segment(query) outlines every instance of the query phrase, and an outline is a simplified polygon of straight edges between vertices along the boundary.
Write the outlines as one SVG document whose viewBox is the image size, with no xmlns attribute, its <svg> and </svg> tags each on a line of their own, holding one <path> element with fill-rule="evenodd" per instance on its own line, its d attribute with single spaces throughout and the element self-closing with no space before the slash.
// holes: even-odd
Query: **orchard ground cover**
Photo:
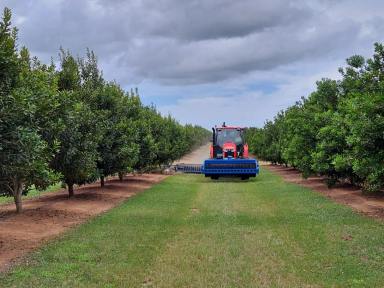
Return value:
<svg viewBox="0 0 384 288">
<path fill-rule="evenodd" d="M 257 178 L 246 182 L 234 179 L 212 181 L 198 175 L 177 175 L 169 177 L 160 183 L 128 200 L 118 207 L 69 232 L 60 239 L 53 241 L 30 256 L 27 263 L 14 268 L 11 272 L 2 276 L 0 286 L 5 287 L 76 287 L 264 287 L 315 287 L 319 286 L 382 287 L 384 280 L 382 269 L 384 262 L 384 235 L 383 222 L 355 213 L 351 208 L 334 202 L 308 188 L 285 182 L 283 178 L 264 168 Z"/>
</svg>

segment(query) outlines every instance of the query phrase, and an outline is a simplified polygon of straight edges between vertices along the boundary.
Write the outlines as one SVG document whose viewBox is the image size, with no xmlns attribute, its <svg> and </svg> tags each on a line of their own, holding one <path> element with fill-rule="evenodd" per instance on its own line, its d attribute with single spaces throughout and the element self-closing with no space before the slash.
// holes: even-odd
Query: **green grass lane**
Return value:
<svg viewBox="0 0 384 288">
<path fill-rule="evenodd" d="M 129 200 L 117 208 L 79 227 L 33 254 L 29 263 L 18 267 L 11 274 L 0 276 L 0 287 L 382 287 L 384 283 L 384 223 L 358 215 L 348 208 L 335 203 L 305 188 L 283 182 L 280 177 L 263 170 L 260 176 L 247 183 L 232 179 L 215 181 L 194 175 L 180 175 L 174 176 Z"/>
</svg>

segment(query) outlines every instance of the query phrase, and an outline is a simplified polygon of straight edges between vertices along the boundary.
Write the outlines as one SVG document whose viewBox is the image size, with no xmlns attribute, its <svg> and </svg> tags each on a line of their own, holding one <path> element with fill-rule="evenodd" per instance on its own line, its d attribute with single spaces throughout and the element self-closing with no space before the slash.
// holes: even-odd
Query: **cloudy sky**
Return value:
<svg viewBox="0 0 384 288">
<path fill-rule="evenodd" d="M 19 43 L 28 47 L 32 53 L 48 63 L 53 56 L 56 61 L 60 45 L 77 55 L 83 55 L 87 46 L 95 51 L 106 79 L 118 81 L 124 88 L 138 87 L 144 103 L 154 103 L 163 114 L 169 113 L 182 122 L 198 124 L 208 127 L 223 122 L 248 126 L 262 126 L 266 118 L 272 118 L 276 112 L 290 105 L 313 90 L 316 81 L 324 77 L 338 78 L 337 70 L 349 55 L 358 54 L 369 57 L 372 53 L 373 42 L 384 42 L 384 1 L 378 0 L 352 1 L 340 0 L 336 1 L 240 0 L 106 0 L 85 1 L 77 0 L 0 0 L 0 6 L 6 6 L 12 9 L 14 17 L 13 22 L 19 29 Z"/>
</svg>

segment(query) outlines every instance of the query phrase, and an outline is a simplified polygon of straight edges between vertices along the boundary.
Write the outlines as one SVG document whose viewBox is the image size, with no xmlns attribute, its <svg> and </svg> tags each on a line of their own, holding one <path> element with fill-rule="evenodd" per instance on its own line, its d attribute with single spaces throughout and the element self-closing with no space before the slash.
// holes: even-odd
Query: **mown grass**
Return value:
<svg viewBox="0 0 384 288">
<path fill-rule="evenodd" d="M 0 279 L 0 287 L 384 287 L 384 223 L 364 217 L 309 190 L 293 184 L 284 183 L 280 177 L 263 170 L 258 178 L 248 182 L 228 180 L 214 182 L 201 176 L 185 175 L 174 176 L 129 200 L 117 208 L 81 226 L 33 254 L 29 262 L 18 267 Z"/>
<path fill-rule="evenodd" d="M 61 183 L 57 183 L 48 187 L 48 188 L 43 190 L 39 190 L 35 188 L 33 188 L 29 191 L 28 191 L 27 195 L 23 195 L 22 198 L 23 200 L 35 198 L 44 194 L 59 191 L 57 190 L 61 189 Z M 0 205 L 2 204 L 6 204 L 11 203 L 14 201 L 13 197 L 1 196 L 0 197 Z"/>
</svg>

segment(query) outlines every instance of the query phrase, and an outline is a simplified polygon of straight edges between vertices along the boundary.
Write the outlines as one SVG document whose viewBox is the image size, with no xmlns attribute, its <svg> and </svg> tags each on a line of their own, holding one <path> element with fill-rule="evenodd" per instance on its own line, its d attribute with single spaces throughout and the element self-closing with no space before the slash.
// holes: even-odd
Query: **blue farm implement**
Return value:
<svg viewBox="0 0 384 288">
<path fill-rule="evenodd" d="M 210 177 L 216 179 L 221 176 L 237 176 L 243 178 L 255 177 L 259 172 L 259 168 L 257 160 L 253 159 L 234 159 L 231 158 L 227 159 L 208 159 L 204 161 L 204 165 L 202 167 L 202 172 L 206 177 Z"/>
<path fill-rule="evenodd" d="M 244 128 L 236 127 L 227 127 L 224 122 L 223 127 L 218 127 L 212 128 L 213 132 L 212 144 L 210 148 L 210 158 L 204 161 L 203 165 L 197 164 L 178 164 L 175 166 L 176 170 L 185 173 L 202 174 L 213 179 L 217 179 L 222 176 L 228 177 L 226 176 L 240 177 L 245 180 L 251 177 L 255 177 L 259 172 L 258 160 L 249 158 L 248 151 L 248 146 L 245 142 L 244 137 Z"/>
</svg>

